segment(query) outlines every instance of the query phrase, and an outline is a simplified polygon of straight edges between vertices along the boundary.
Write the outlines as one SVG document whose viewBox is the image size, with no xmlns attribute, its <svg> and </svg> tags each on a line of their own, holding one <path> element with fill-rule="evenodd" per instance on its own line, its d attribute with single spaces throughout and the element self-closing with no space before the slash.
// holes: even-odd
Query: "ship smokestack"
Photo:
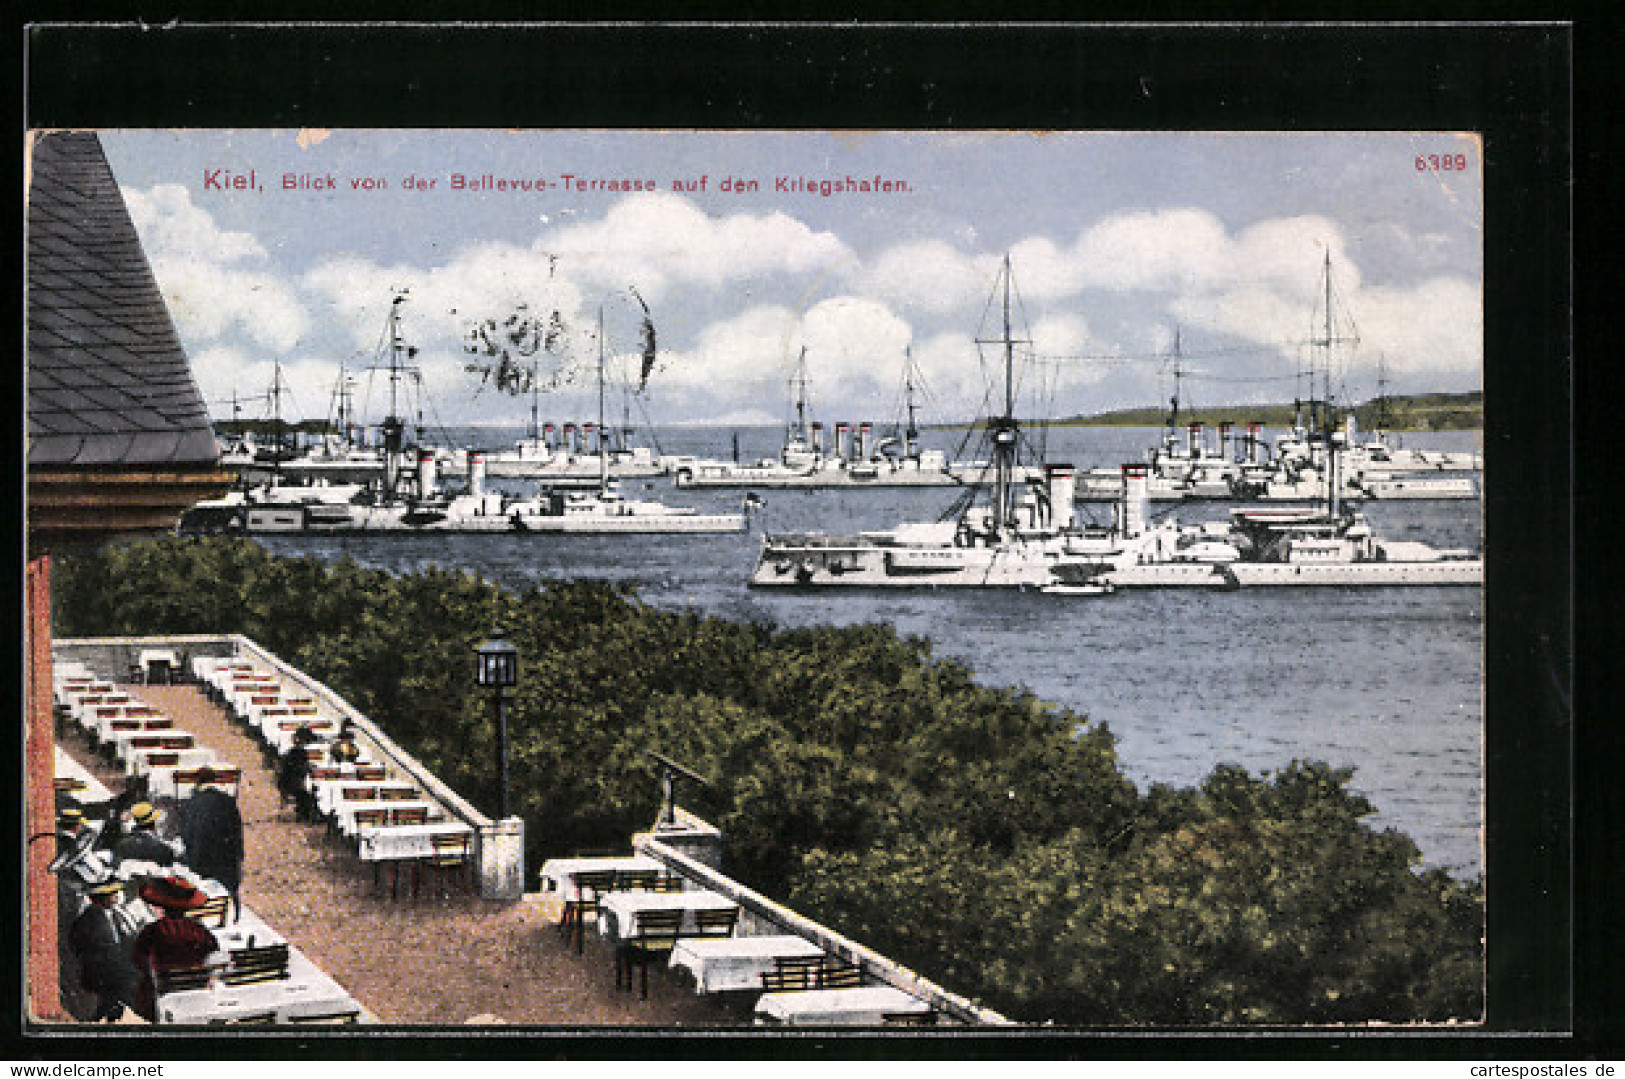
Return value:
<svg viewBox="0 0 1625 1079">
<path fill-rule="evenodd" d="M 467 463 L 467 479 L 469 493 L 478 498 L 484 495 L 484 483 L 486 471 L 485 458 L 482 452 L 472 451 L 468 454 Z"/>
<path fill-rule="evenodd" d="M 1119 506 L 1117 525 L 1120 533 L 1127 538 L 1137 537 L 1144 532 L 1148 515 L 1149 484 L 1147 466 L 1143 464 L 1129 464 L 1123 466 L 1124 494 Z"/>
<path fill-rule="evenodd" d="M 420 450 L 418 460 L 418 484 L 420 497 L 428 497 L 434 493 L 437 480 L 435 454 L 429 450 Z"/>
<path fill-rule="evenodd" d="M 849 458 L 849 424 L 845 422 L 837 422 L 835 430 L 835 440 L 833 448 L 835 456 L 843 460 Z"/>
<path fill-rule="evenodd" d="M 563 425 L 562 436 L 562 448 L 567 455 L 575 455 L 578 451 L 576 436 L 576 426 L 572 423 L 567 423 Z"/>
<path fill-rule="evenodd" d="M 1191 460 L 1201 456 L 1201 444 L 1203 428 L 1203 424 L 1199 422 L 1192 422 L 1187 425 L 1187 452 Z"/>
<path fill-rule="evenodd" d="M 1233 425 L 1230 421 L 1223 421 L 1218 425 L 1219 439 L 1219 454 L 1221 461 L 1228 460 L 1230 455 L 1231 432 Z"/>
<path fill-rule="evenodd" d="M 811 426 L 812 428 L 812 448 L 816 454 L 822 455 L 824 450 L 823 441 L 823 424 L 819 421 L 814 421 Z"/>
<path fill-rule="evenodd" d="M 550 422 L 544 425 L 543 430 L 543 444 L 550 454 L 555 448 L 555 435 L 556 429 L 554 424 Z"/>
<path fill-rule="evenodd" d="M 582 427 L 582 449 L 584 453 L 601 454 L 603 449 L 601 432 L 596 424 L 588 423 Z"/>
<path fill-rule="evenodd" d="M 1075 469 L 1071 464 L 1057 464 L 1046 465 L 1045 471 L 1052 526 L 1058 529 L 1066 529 L 1072 526 L 1074 517 Z"/>
<path fill-rule="evenodd" d="M 1259 447 L 1262 441 L 1262 424 L 1256 421 L 1248 423 L 1247 449 L 1246 454 L 1248 464 L 1257 464 Z"/>
<path fill-rule="evenodd" d="M 864 422 L 859 425 L 859 441 L 858 450 L 856 456 L 859 461 L 868 461 L 872 453 L 872 423 Z"/>
</svg>

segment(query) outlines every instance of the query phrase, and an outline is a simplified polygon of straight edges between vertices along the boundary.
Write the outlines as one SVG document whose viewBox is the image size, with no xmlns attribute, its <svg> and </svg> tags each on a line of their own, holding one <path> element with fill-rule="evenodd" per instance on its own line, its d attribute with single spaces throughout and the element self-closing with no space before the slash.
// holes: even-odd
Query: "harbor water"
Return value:
<svg viewBox="0 0 1625 1079">
<path fill-rule="evenodd" d="M 1483 597 L 1478 587 L 1122 590 L 1104 597 L 987 590 L 751 590 L 745 585 L 764 531 L 852 531 L 934 519 L 952 507 L 955 488 L 756 491 L 763 502 L 746 534 L 681 536 L 443 535 L 266 536 L 261 541 L 275 553 L 353 559 L 364 565 L 402 573 L 430 565 L 467 568 L 508 586 L 571 577 L 634 582 L 650 604 L 789 626 L 880 621 L 931 641 L 934 655 L 962 661 L 985 683 L 1016 686 L 1112 729 L 1125 770 L 1138 783 L 1195 784 L 1222 762 L 1270 772 L 1300 758 L 1355 768 L 1354 788 L 1377 806 L 1374 826 L 1400 828 L 1420 845 L 1425 863 L 1468 877 L 1482 872 L 1483 772 Z M 1380 536 L 1447 547 L 1483 547 L 1479 500 L 1367 503 L 1365 512 Z M 1055 428 L 1047 433 L 1046 459 L 1095 468 L 1141 459 L 1160 432 L 1143 428 Z M 776 454 L 783 433 L 778 428 L 678 429 L 656 432 L 660 451 L 730 459 L 736 438 L 742 461 Z M 626 484 L 626 493 L 706 510 L 737 510 L 745 490 L 678 490 L 665 478 Z M 1476 432 L 1403 435 L 1404 445 L 1443 450 L 1478 450 Z M 1189 522 L 1224 516 L 1223 503 L 1155 503 L 1151 511 Z M 497 449 L 522 431 L 449 432 L 463 443 Z M 921 439 L 929 447 L 955 451 L 962 436 L 938 430 Z M 1080 516 L 1106 522 L 1110 506 L 1079 506 Z"/>
</svg>

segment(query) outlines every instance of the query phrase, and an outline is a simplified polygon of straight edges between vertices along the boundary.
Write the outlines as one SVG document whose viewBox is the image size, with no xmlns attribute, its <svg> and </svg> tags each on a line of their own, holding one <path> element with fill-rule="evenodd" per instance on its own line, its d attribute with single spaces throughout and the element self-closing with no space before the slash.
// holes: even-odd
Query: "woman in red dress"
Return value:
<svg viewBox="0 0 1625 1079">
<path fill-rule="evenodd" d="M 220 948 L 213 934 L 199 922 L 187 916 L 187 912 L 201 907 L 207 900 L 202 891 L 183 878 L 151 878 L 140 889 L 140 898 L 161 910 L 161 918 L 143 928 L 136 938 L 133 947 L 133 960 L 141 979 L 137 990 L 136 1011 L 150 1021 L 156 1021 L 156 973 L 167 971 L 199 967 Z"/>
</svg>

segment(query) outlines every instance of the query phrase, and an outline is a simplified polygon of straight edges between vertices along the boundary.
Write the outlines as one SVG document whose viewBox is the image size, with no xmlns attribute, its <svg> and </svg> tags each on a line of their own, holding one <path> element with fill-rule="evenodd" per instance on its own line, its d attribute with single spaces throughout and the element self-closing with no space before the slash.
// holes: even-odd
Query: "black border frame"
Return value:
<svg viewBox="0 0 1625 1079">
<path fill-rule="evenodd" d="M 1610 839 L 1619 815 L 1594 801 L 1597 761 L 1582 754 L 1582 784 L 1574 786 L 1571 192 L 1574 26 L 1564 23 L 721 23 L 216 23 L 138 24 L 117 13 L 118 22 L 23 25 L 24 127 L 563 127 L 1274 130 L 1476 130 L 1485 136 L 1486 629 L 1488 1024 L 1471 1030 L 1065 1031 L 941 1038 L 707 1036 L 600 1029 L 560 1034 L 516 1029 L 522 1040 L 454 1029 L 297 1041 L 333 1059 L 548 1056 L 1047 1057 L 1265 1056 L 1382 1058 L 1571 1056 L 1618 1044 L 1617 997 L 1573 980 L 1598 973 L 1584 961 L 1621 956 L 1618 914 L 1597 906 L 1610 880 L 1607 867 L 1573 859 L 1576 808 L 1583 846 Z M 294 1049 L 288 1039 L 124 1038 L 111 1031 L 86 1038 L 15 1031 L 14 978 L 5 995 L 7 1036 L 25 1056 L 278 1057 Z M 487 3 L 458 13 L 468 19 L 503 15 Z M 412 18 L 410 3 L 388 17 Z"/>
</svg>

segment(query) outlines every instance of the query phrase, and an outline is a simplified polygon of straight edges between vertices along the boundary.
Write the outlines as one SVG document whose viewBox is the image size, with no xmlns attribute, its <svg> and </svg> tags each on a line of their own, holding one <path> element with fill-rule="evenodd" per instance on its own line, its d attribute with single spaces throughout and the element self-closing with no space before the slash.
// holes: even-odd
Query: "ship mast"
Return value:
<svg viewBox="0 0 1625 1079">
<path fill-rule="evenodd" d="M 603 308 L 600 304 L 598 311 L 598 426 L 597 434 L 598 442 L 596 449 L 599 461 L 599 481 L 600 495 L 604 494 L 608 487 L 608 466 L 604 435 L 605 407 L 605 352 Z"/>
<path fill-rule="evenodd" d="M 917 407 L 914 396 L 914 362 L 912 358 L 911 346 L 905 346 L 905 406 L 907 414 L 907 422 L 903 452 L 904 459 L 909 459 L 917 456 L 917 444 L 918 432 L 916 420 Z"/>
<path fill-rule="evenodd" d="M 407 294 L 403 289 L 393 297 L 388 317 L 389 351 L 388 371 L 390 403 L 388 412 L 382 424 L 384 448 L 384 496 L 387 501 L 393 501 L 399 479 L 400 455 L 403 449 L 404 424 L 398 413 L 398 390 L 402 370 L 401 355 L 403 348 L 399 332 L 399 312 Z"/>
<path fill-rule="evenodd" d="M 807 424 L 807 386 L 806 345 L 800 348 L 796 370 L 792 377 L 796 415 L 794 439 L 802 447 L 811 446 Z"/>
<path fill-rule="evenodd" d="M 1004 355 L 1004 413 L 989 420 L 995 469 L 992 529 L 995 537 L 1003 537 L 1014 524 L 1013 492 L 1019 427 L 1015 414 L 1014 346 L 1018 342 L 1013 338 L 1011 319 L 1011 270 L 1008 252 L 1002 263 L 1002 336 L 997 342 L 978 342 L 1002 344 Z"/>
</svg>

